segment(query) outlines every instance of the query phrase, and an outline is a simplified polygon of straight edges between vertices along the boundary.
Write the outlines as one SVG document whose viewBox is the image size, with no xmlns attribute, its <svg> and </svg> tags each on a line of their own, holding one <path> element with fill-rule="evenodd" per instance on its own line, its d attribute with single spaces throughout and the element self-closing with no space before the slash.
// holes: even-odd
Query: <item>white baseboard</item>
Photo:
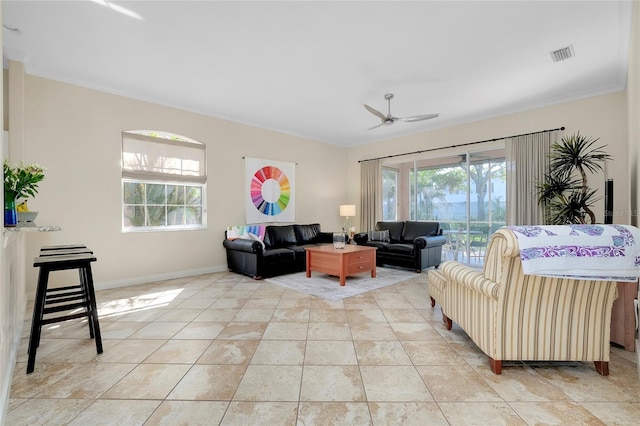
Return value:
<svg viewBox="0 0 640 426">
<path fill-rule="evenodd" d="M 167 280 L 194 276 L 228 271 L 227 265 L 220 265 L 211 267 L 180 271 L 163 274 L 154 275 L 131 278 L 121 280 L 94 282 L 94 286 L 96 290 L 103 290 L 129 286 Z"/>
</svg>

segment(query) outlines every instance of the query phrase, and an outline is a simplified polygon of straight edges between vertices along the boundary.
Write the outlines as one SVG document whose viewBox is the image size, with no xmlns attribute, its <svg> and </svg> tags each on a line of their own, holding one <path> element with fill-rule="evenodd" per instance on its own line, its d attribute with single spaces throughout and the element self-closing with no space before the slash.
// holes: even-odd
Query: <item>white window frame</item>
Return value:
<svg viewBox="0 0 640 426">
<path fill-rule="evenodd" d="M 123 232 L 177 231 L 184 230 L 207 230 L 206 187 L 206 145 L 186 137 L 165 132 L 145 130 L 122 131 L 121 215 Z M 150 205 L 146 193 L 147 185 L 155 184 L 173 186 L 200 187 L 200 204 L 191 205 L 201 209 L 201 223 L 188 224 L 186 210 L 189 206 L 185 195 L 180 204 L 169 204 L 165 194 L 164 202 Z M 181 206 L 185 208 L 182 217 L 184 223 L 176 225 L 166 225 L 168 216 L 165 210 L 165 225 L 149 225 L 150 216 L 149 207 L 163 207 L 167 209 Z M 144 185 L 141 203 L 125 203 L 125 186 L 128 182 Z M 126 210 L 136 206 L 142 208 L 144 225 L 131 226 Z"/>
</svg>

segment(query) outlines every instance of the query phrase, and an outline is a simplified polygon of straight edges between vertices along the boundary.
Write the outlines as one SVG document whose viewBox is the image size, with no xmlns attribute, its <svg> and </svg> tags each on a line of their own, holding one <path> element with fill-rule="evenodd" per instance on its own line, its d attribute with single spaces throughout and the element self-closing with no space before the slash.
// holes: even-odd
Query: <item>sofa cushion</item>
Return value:
<svg viewBox="0 0 640 426">
<path fill-rule="evenodd" d="M 364 245 L 371 247 L 376 247 L 377 249 L 376 253 L 380 253 L 386 251 L 388 246 L 391 244 L 389 242 L 375 241 L 369 241 Z"/>
<path fill-rule="evenodd" d="M 416 238 L 422 236 L 434 236 L 438 235 L 439 231 L 439 222 L 408 221 L 406 220 L 402 236 L 402 241 L 407 242 L 412 242 Z"/>
<path fill-rule="evenodd" d="M 306 248 L 309 247 L 315 247 L 318 245 L 314 244 L 307 244 L 309 245 L 293 246 L 288 247 L 288 250 L 292 251 L 296 260 L 301 262 L 306 265 Z"/>
<path fill-rule="evenodd" d="M 392 243 L 401 241 L 402 235 L 402 231 L 404 226 L 404 222 L 400 221 L 386 222 L 382 221 L 376 223 L 376 230 L 381 231 L 385 230 L 389 230 L 389 236 Z"/>
<path fill-rule="evenodd" d="M 408 256 L 413 256 L 414 254 L 414 248 L 413 244 L 401 243 L 398 243 L 394 244 L 389 244 L 387 247 L 387 251 L 390 253 L 400 254 Z"/>
<path fill-rule="evenodd" d="M 285 226 L 268 226 L 266 230 L 265 240 L 264 241 L 266 249 L 272 249 L 283 248 L 297 244 L 297 242 L 293 225 L 287 225 Z"/>
<path fill-rule="evenodd" d="M 316 244 L 318 241 L 320 233 L 320 224 L 311 224 L 307 225 L 293 225 L 296 239 L 298 245 Z"/>
<path fill-rule="evenodd" d="M 264 256 L 266 262 L 271 265 L 287 263 L 292 263 L 295 259 L 295 253 L 291 250 L 284 248 L 277 249 L 273 249 L 265 251 Z"/>
</svg>

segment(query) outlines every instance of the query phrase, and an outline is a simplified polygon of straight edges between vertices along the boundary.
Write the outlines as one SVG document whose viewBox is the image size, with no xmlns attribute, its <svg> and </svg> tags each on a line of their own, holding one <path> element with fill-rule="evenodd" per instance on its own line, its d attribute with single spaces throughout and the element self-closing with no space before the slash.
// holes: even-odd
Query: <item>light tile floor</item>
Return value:
<svg viewBox="0 0 640 426">
<path fill-rule="evenodd" d="M 25 321 L 23 339 L 12 385 L 6 425 L 219 425 L 459 425 L 582 424 L 637 425 L 640 421 L 640 385 L 634 354 L 612 347 L 610 377 L 599 376 L 591 363 L 506 363 L 499 377 L 489 371 L 487 359 L 460 329 L 445 330 L 439 309 L 430 307 L 425 273 L 401 283 L 336 303 L 231 273 L 221 273 L 101 291 L 98 296 L 104 353 L 97 356 L 85 322 L 77 320 L 44 328 L 34 374 L 25 374 L 30 320 Z"/>
</svg>

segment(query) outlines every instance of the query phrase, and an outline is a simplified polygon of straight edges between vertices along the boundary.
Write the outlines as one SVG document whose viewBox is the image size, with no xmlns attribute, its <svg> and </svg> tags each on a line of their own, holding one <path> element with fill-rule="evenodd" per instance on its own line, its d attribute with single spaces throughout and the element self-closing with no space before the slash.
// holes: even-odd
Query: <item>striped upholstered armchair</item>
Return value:
<svg viewBox="0 0 640 426">
<path fill-rule="evenodd" d="M 428 271 L 428 280 L 432 306 L 440 303 L 446 328 L 451 329 L 452 321 L 456 322 L 488 357 L 491 370 L 496 374 L 501 374 L 502 361 L 520 360 L 525 361 L 543 360 L 554 361 L 593 361 L 597 372 L 602 375 L 608 375 L 608 364 L 610 357 L 610 326 L 612 305 L 617 296 L 615 280 L 605 281 L 594 279 L 574 279 L 523 274 L 518 237 L 511 229 L 503 228 L 493 234 L 485 255 L 484 268 L 480 271 L 454 261 L 442 263 L 440 269 Z"/>
</svg>

